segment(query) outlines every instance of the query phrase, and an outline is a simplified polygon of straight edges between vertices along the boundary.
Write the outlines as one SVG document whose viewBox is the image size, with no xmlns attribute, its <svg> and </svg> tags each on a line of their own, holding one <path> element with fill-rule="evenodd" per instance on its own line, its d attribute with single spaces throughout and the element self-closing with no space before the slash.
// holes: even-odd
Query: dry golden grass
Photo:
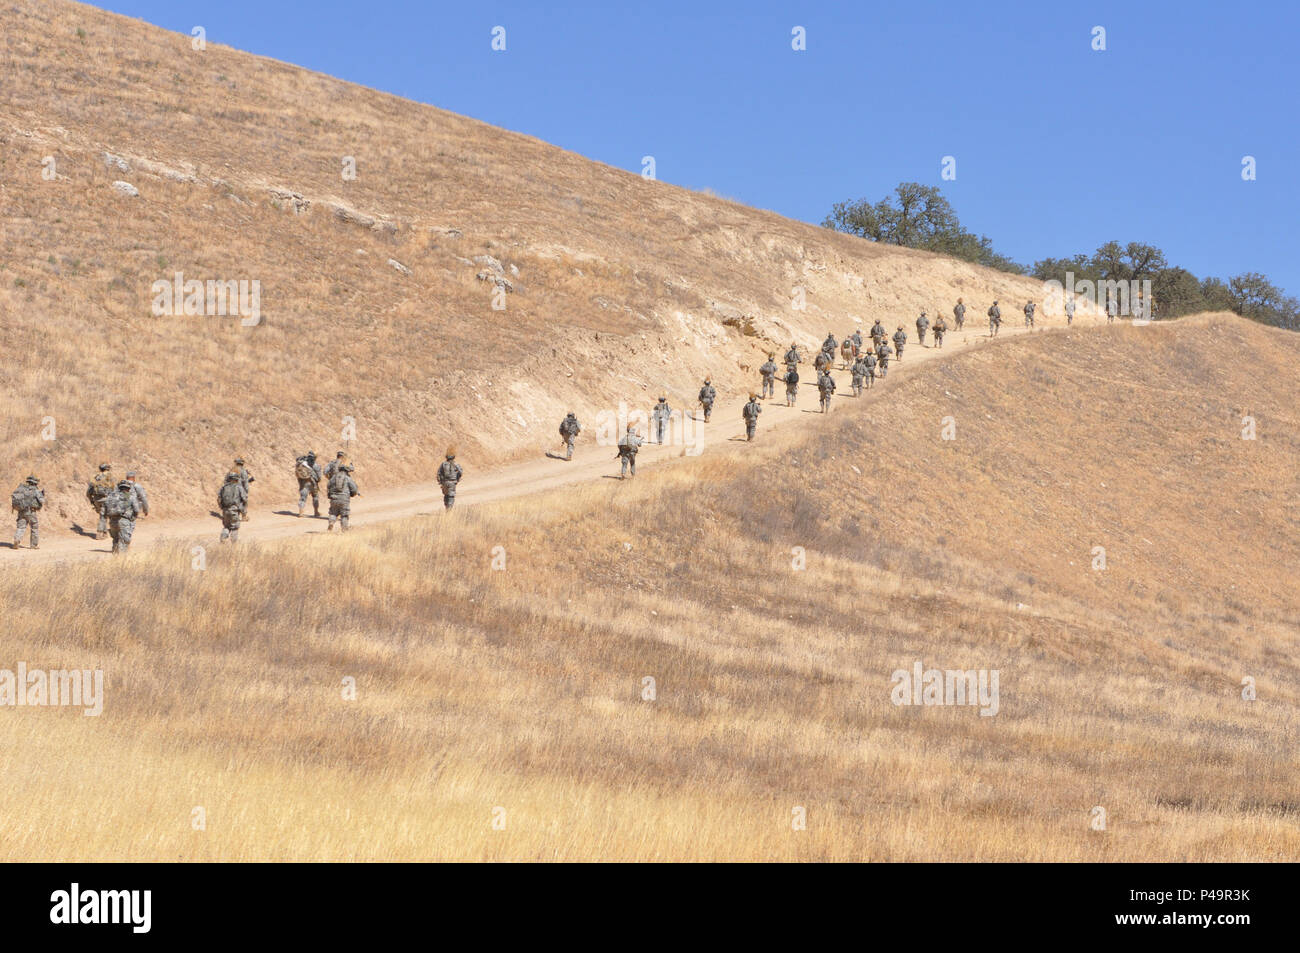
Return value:
<svg viewBox="0 0 1300 953">
<path fill-rule="evenodd" d="M 5 254 L 0 260 L 0 350 L 11 357 L 0 377 L 0 433 L 13 481 L 38 470 L 51 494 L 50 533 L 67 533 L 95 464 L 104 459 L 140 469 L 159 519 L 192 516 L 209 504 L 232 457 L 245 455 L 264 492 L 273 479 L 288 490 L 294 453 L 336 450 L 346 416 L 357 423 L 353 452 L 372 488 L 428 479 L 438 449 L 453 439 L 478 466 L 538 453 L 568 409 L 587 419 L 622 400 L 643 403 L 654 388 L 691 403 L 705 372 L 728 394 L 752 385 L 763 347 L 820 341 L 829 326 L 840 336 L 858 319 L 910 322 L 922 307 L 946 313 L 961 294 L 979 316 L 992 298 L 1019 302 L 1041 293 L 1037 283 L 911 250 L 887 248 L 612 168 L 521 135 L 218 45 L 196 53 L 189 38 L 64 0 L 17 0 L 0 7 L 6 101 L 0 112 L 0 192 Z M 179 271 L 188 278 L 261 281 L 263 324 L 245 329 L 234 318 L 154 318 L 151 285 Z M 518 269 L 505 311 L 495 311 L 473 258 L 487 253 Z M 390 232 L 343 222 L 335 205 L 393 224 Z M 754 315 L 758 338 L 721 322 L 734 311 Z M 296 191 L 312 203 L 301 216 L 271 193 Z M 125 199 L 110 187 L 119 178 L 135 184 L 141 196 Z M 790 308 L 795 285 L 807 291 L 807 311 Z M 357 179 L 342 179 L 343 156 L 357 158 Z M 41 439 L 45 417 L 55 418 L 58 440 Z M 105 153 L 126 158 L 130 172 L 105 164 Z M 47 155 L 56 161 L 57 180 L 40 175 Z M 390 257 L 412 269 L 408 277 L 386 265 Z"/>
<path fill-rule="evenodd" d="M 9 859 L 393 859 L 1291 860 L 1297 856 L 1300 617 L 1290 569 L 1300 563 L 1293 481 L 1300 445 L 1295 409 L 1297 338 L 1225 316 L 1159 326 L 1037 337 L 931 364 L 860 401 L 837 399 L 836 412 L 637 477 L 284 545 L 210 550 L 207 570 L 193 571 L 188 545 L 43 575 L 7 572 L 0 588 L 0 665 L 104 667 L 109 685 L 99 720 L 66 710 L 12 709 L 0 721 L 0 854 Z M 999 669 L 1001 711 L 985 719 L 972 708 L 895 707 L 889 700 L 891 673 L 920 659 L 930 667 Z M 1240 440 L 1239 403 L 1258 419 L 1258 441 Z M 1091 546 L 1106 545 L 1109 569 L 1091 570 Z M 1094 805 L 1109 812 L 1106 832 L 1088 827 Z M 957 440 L 940 441 L 941 417 L 955 417 Z M 1258 700 L 1240 698 L 1245 675 L 1257 680 Z M 791 829 L 794 807 L 807 809 L 807 831 Z M 792 547 L 806 548 L 807 569 L 792 570 Z M 206 830 L 190 829 L 195 806 L 207 810 Z M 356 678 L 357 700 L 342 699 L 343 678 Z M 656 700 L 642 700 L 643 677 L 656 679 Z M 495 546 L 505 547 L 506 569 L 491 569 Z"/>
</svg>

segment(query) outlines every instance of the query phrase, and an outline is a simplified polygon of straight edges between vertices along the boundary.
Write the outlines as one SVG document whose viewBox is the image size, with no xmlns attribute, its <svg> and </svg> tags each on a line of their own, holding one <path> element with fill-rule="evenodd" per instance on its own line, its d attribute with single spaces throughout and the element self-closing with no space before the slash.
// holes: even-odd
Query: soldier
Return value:
<svg viewBox="0 0 1300 953">
<path fill-rule="evenodd" d="M 794 366 L 790 366 L 783 378 L 786 388 L 786 399 L 788 407 L 794 407 L 796 400 L 799 380 L 799 376 Z"/>
<path fill-rule="evenodd" d="M 665 432 L 671 420 L 672 411 L 666 401 L 666 397 L 661 395 L 651 413 L 651 428 L 656 443 L 662 444 Z"/>
<path fill-rule="evenodd" d="M 758 402 L 758 398 L 756 394 L 750 393 L 749 400 L 742 410 L 742 415 L 745 422 L 747 441 L 752 441 L 755 432 L 758 416 L 761 412 L 762 408 Z"/>
<path fill-rule="evenodd" d="M 1001 313 L 996 299 L 987 312 L 989 318 L 990 334 L 991 338 L 997 336 L 1001 321 Z"/>
<path fill-rule="evenodd" d="M 878 360 L 874 351 L 867 349 L 863 355 L 862 361 L 867 372 L 866 383 L 867 388 L 870 389 L 874 384 Z"/>
<path fill-rule="evenodd" d="M 1076 304 L 1073 295 L 1070 295 L 1066 300 L 1064 308 L 1067 319 L 1067 326 L 1072 325 L 1072 321 L 1076 310 Z"/>
<path fill-rule="evenodd" d="M 828 411 L 831 397 L 835 390 L 835 384 L 834 380 L 829 373 L 823 371 L 819 376 L 817 384 L 819 392 L 821 411 L 824 413 Z"/>
<path fill-rule="evenodd" d="M 1031 329 L 1034 327 L 1034 318 L 1036 306 L 1032 300 L 1027 302 L 1024 307 L 1025 323 L 1025 327 Z"/>
<path fill-rule="evenodd" d="M 1113 323 L 1118 313 L 1118 305 L 1117 294 L 1114 289 L 1109 289 L 1107 296 L 1107 308 L 1108 324 Z"/>
<path fill-rule="evenodd" d="M 244 465 L 246 461 L 241 457 L 237 457 L 234 462 L 236 470 L 239 474 L 241 486 L 244 488 L 246 498 L 242 515 L 243 522 L 248 520 L 247 505 L 247 497 L 250 491 L 250 486 L 254 479 Z"/>
<path fill-rule="evenodd" d="M 963 331 L 964 317 L 966 309 L 962 298 L 959 297 L 958 301 L 953 310 L 955 321 L 955 327 L 957 331 Z"/>
<path fill-rule="evenodd" d="M 814 362 L 814 369 L 819 374 L 824 372 L 833 364 L 833 358 L 825 351 L 820 351 Z"/>
<path fill-rule="evenodd" d="M 349 529 L 350 503 L 351 498 L 360 495 L 357 485 L 351 475 L 354 468 L 350 463 L 343 463 L 337 466 L 327 485 L 327 491 L 330 504 L 327 531 L 333 530 L 336 518 L 339 522 L 343 533 Z"/>
<path fill-rule="evenodd" d="M 11 498 L 11 506 L 17 515 L 16 527 L 13 548 L 18 549 L 25 533 L 30 527 L 30 549 L 39 549 L 39 522 L 38 511 L 43 508 L 45 499 L 44 492 L 39 486 L 39 480 L 35 475 L 31 475 L 13 491 Z"/>
<path fill-rule="evenodd" d="M 901 324 L 893 336 L 894 352 L 900 362 L 903 355 L 904 347 L 907 341 L 906 334 Z"/>
<path fill-rule="evenodd" d="M 449 447 L 446 452 L 445 460 L 439 467 L 436 478 L 443 492 L 444 504 L 445 509 L 451 509 L 454 505 L 457 486 L 463 475 L 463 469 L 455 460 L 455 447 Z"/>
<path fill-rule="evenodd" d="M 932 329 L 936 348 L 942 348 L 943 344 L 943 338 L 947 328 L 946 322 L 943 315 L 937 315 Z"/>
<path fill-rule="evenodd" d="M 620 479 L 624 479 L 628 476 L 629 468 L 632 476 L 635 476 L 636 455 L 643 441 L 634 426 L 629 426 L 625 435 L 619 440 L 617 457 L 621 459 L 621 472 Z"/>
<path fill-rule="evenodd" d="M 801 358 L 799 354 L 797 344 L 793 343 L 784 356 L 784 361 L 788 367 L 792 367 L 801 362 Z"/>
<path fill-rule="evenodd" d="M 568 461 L 572 459 L 575 439 L 581 431 L 580 425 L 574 413 L 570 411 L 560 424 L 559 431 L 566 448 L 565 460 Z"/>
<path fill-rule="evenodd" d="M 930 325 L 927 312 L 923 310 L 916 321 L 916 327 L 918 335 L 918 341 L 924 348 L 925 344 L 926 333 Z"/>
<path fill-rule="evenodd" d="M 149 504 L 147 495 L 144 489 L 137 481 L 137 471 L 128 471 L 126 474 L 126 479 L 131 485 L 132 492 L 136 499 L 140 516 L 149 516 Z"/>
<path fill-rule="evenodd" d="M 833 356 L 835 354 L 838 344 L 833 334 L 829 330 L 827 337 L 823 342 L 821 349 L 823 353 L 827 353 Z"/>
<path fill-rule="evenodd" d="M 104 512 L 104 503 L 108 496 L 114 492 L 116 483 L 111 472 L 111 463 L 101 463 L 98 468 L 98 472 L 87 488 L 87 498 L 99 517 L 95 539 L 100 540 L 105 538 L 107 531 L 107 517 Z"/>
<path fill-rule="evenodd" d="M 841 356 L 845 368 L 849 368 L 855 360 L 853 345 L 851 336 L 846 335 L 841 344 Z"/>
<path fill-rule="evenodd" d="M 295 475 L 298 481 L 299 491 L 298 518 L 302 517 L 308 495 L 311 496 L 315 518 L 319 518 L 319 483 L 322 478 L 321 468 L 317 465 L 314 450 L 295 459 Z"/>
<path fill-rule="evenodd" d="M 124 479 L 117 486 L 116 490 L 105 498 L 104 509 L 108 519 L 108 531 L 113 541 L 112 550 L 113 554 L 124 554 L 128 551 L 136 519 L 140 511 L 140 504 L 132 483 Z"/>
<path fill-rule="evenodd" d="M 860 327 L 856 328 L 851 338 L 853 344 L 855 358 L 861 354 L 863 339 Z"/>
<path fill-rule="evenodd" d="M 874 345 L 878 347 L 880 343 L 886 339 L 886 330 L 883 326 L 880 319 L 878 317 L 870 330 L 870 334 Z"/>
<path fill-rule="evenodd" d="M 698 399 L 702 406 L 704 411 L 704 419 L 706 423 L 710 420 L 713 404 L 716 398 L 716 389 L 711 382 L 711 377 L 706 376 L 704 383 L 698 395 Z"/>
<path fill-rule="evenodd" d="M 767 361 L 760 367 L 761 383 L 761 393 L 763 398 L 774 397 L 774 390 L 775 380 L 778 369 L 774 361 L 774 352 L 769 352 Z"/>
<path fill-rule="evenodd" d="M 891 352 L 889 345 L 886 341 L 882 341 L 876 351 L 879 378 L 883 379 L 887 374 Z"/>
<path fill-rule="evenodd" d="M 860 397 L 862 392 L 865 380 L 868 374 L 864 357 L 860 357 L 852 366 L 851 371 L 851 375 L 852 392 L 855 397 Z"/>
<path fill-rule="evenodd" d="M 327 481 L 332 478 L 337 471 L 347 461 L 347 457 L 343 449 L 336 452 L 336 458 L 327 465 L 323 475 Z"/>
<path fill-rule="evenodd" d="M 220 541 L 224 542 L 228 539 L 233 543 L 238 541 L 239 528 L 247 502 L 247 492 L 237 471 L 227 472 L 224 484 L 219 490 L 217 499 L 222 521 L 222 529 Z M 301 502 L 300 504 L 299 516 L 301 516 Z"/>
</svg>

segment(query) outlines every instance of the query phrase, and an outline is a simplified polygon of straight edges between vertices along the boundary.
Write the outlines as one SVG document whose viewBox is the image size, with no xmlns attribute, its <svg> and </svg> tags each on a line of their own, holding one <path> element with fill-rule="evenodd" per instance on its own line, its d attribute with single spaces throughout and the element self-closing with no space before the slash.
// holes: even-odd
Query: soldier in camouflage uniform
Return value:
<svg viewBox="0 0 1300 953">
<path fill-rule="evenodd" d="M 867 349 L 863 352 L 862 361 L 867 375 L 865 381 L 866 387 L 869 389 L 873 386 L 876 375 L 876 371 L 878 360 L 874 351 Z"/>
<path fill-rule="evenodd" d="M 239 475 L 241 484 L 247 497 L 250 491 L 251 483 L 256 481 L 245 467 L 245 460 L 241 457 L 237 457 L 234 462 L 236 471 Z M 243 521 L 248 521 L 247 504 L 247 500 L 244 505 L 242 516 Z"/>
<path fill-rule="evenodd" d="M 137 471 L 128 471 L 126 474 L 126 479 L 131 485 L 132 492 L 136 499 L 140 516 L 149 516 L 149 504 L 147 494 L 142 485 L 137 482 Z"/>
<path fill-rule="evenodd" d="M 342 533 L 349 529 L 350 503 L 351 498 L 360 495 L 358 487 L 352 477 L 353 465 L 344 462 L 337 467 L 327 486 L 327 491 L 330 503 L 327 530 L 331 532 L 337 519 L 340 523 Z"/>
<path fill-rule="evenodd" d="M 788 368 L 793 367 L 802 361 L 798 349 L 797 344 L 792 343 L 791 347 L 786 353 L 784 357 L 784 361 Z"/>
<path fill-rule="evenodd" d="M 783 377 L 783 381 L 786 387 L 786 399 L 788 407 L 793 407 L 796 403 L 799 379 L 797 371 L 792 365 Z"/>
<path fill-rule="evenodd" d="M 670 424 L 672 413 L 665 396 L 660 396 L 650 415 L 651 421 L 651 431 L 654 441 L 660 444 L 664 443 L 664 435 Z"/>
<path fill-rule="evenodd" d="M 711 415 L 713 404 L 716 398 L 716 389 L 711 382 L 711 377 L 706 377 L 698 396 L 698 399 L 702 406 L 704 411 L 704 418 L 705 422 L 709 422 Z"/>
<path fill-rule="evenodd" d="M 325 480 L 328 481 L 347 461 L 347 456 L 345 451 L 341 450 L 336 452 L 336 458 L 327 465 L 323 474 Z"/>
<path fill-rule="evenodd" d="M 463 468 L 455 462 L 456 451 L 454 447 L 449 447 L 446 452 L 445 460 L 439 467 L 436 475 L 436 479 L 442 491 L 445 509 L 451 509 L 454 505 L 457 486 L 463 475 Z"/>
<path fill-rule="evenodd" d="M 829 409 L 831 397 L 835 390 L 836 386 L 834 380 L 828 372 L 824 371 L 819 376 L 817 384 L 819 392 L 821 411 L 825 414 Z"/>
<path fill-rule="evenodd" d="M 896 333 L 893 336 L 894 350 L 898 360 L 901 361 L 904 349 L 907 339 L 906 334 L 902 326 L 898 326 Z"/>
<path fill-rule="evenodd" d="M 742 408 L 742 416 L 745 422 L 747 441 L 752 441 L 754 436 L 758 417 L 762 410 L 761 406 L 758 402 L 758 395 L 750 393 L 748 403 Z"/>
<path fill-rule="evenodd" d="M 295 476 L 298 482 L 299 490 L 298 518 L 302 517 L 308 495 L 310 495 L 314 512 L 314 517 L 319 518 L 319 484 L 322 478 L 321 468 L 317 465 L 314 450 L 295 459 Z"/>
<path fill-rule="evenodd" d="M 111 463 L 101 463 L 98 468 L 98 472 L 87 488 L 87 498 L 99 517 L 95 538 L 100 540 L 104 539 L 107 533 L 107 517 L 104 512 L 104 503 L 108 496 L 114 492 L 116 484 L 111 472 Z"/>
<path fill-rule="evenodd" d="M 112 550 L 113 554 L 124 554 L 128 551 L 135 525 L 135 521 L 140 512 L 140 503 L 132 483 L 124 479 L 117 486 L 116 490 L 105 498 L 104 509 L 108 519 L 108 532 L 113 541 Z"/>
<path fill-rule="evenodd" d="M 774 352 L 769 352 L 767 361 L 760 367 L 761 383 L 761 397 L 766 398 L 774 397 L 775 380 L 778 370 L 777 366 L 774 361 Z"/>
<path fill-rule="evenodd" d="M 1107 292 L 1107 318 L 1108 324 L 1114 322 L 1118 313 L 1118 306 L 1117 293 L 1112 289 Z"/>
<path fill-rule="evenodd" d="M 11 497 L 11 505 L 17 516 L 13 548 L 18 549 L 25 533 L 30 529 L 30 549 L 39 549 L 39 522 L 38 511 L 42 509 L 45 501 L 44 492 L 39 486 L 39 479 L 31 474 L 26 480 L 15 489 Z"/>
<path fill-rule="evenodd" d="M 864 355 L 857 360 L 852 366 L 851 371 L 851 376 L 852 392 L 855 397 L 861 396 L 865 381 L 868 375 Z"/>
<path fill-rule="evenodd" d="M 569 412 L 560 424 L 559 431 L 566 448 L 565 461 L 571 460 L 574 448 L 574 443 L 577 436 L 582 430 L 574 412 Z"/>
<path fill-rule="evenodd" d="M 822 351 L 816 357 L 814 363 L 814 370 L 819 374 L 825 371 L 833 365 L 833 357 L 827 351 Z"/>
<path fill-rule="evenodd" d="M 1076 310 L 1076 303 L 1072 294 L 1066 301 L 1064 307 L 1065 314 L 1067 318 L 1067 326 L 1072 325 L 1072 321 Z"/>
<path fill-rule="evenodd" d="M 964 320 L 966 309 L 962 298 L 960 298 L 954 307 L 953 312 L 955 320 L 955 328 L 958 332 L 963 330 Z"/>
<path fill-rule="evenodd" d="M 878 370 L 878 376 L 883 379 L 887 374 L 891 352 L 889 344 L 882 340 L 876 351 Z"/>
<path fill-rule="evenodd" d="M 823 342 L 821 348 L 822 353 L 830 355 L 833 360 L 838 344 L 833 334 L 828 331 L 827 337 Z"/>
<path fill-rule="evenodd" d="M 926 333 L 930 325 L 930 322 L 926 311 L 923 310 L 916 321 L 916 328 L 919 342 L 924 348 L 925 344 Z"/>
<path fill-rule="evenodd" d="M 221 543 L 228 540 L 233 543 L 237 542 L 239 529 L 247 503 L 247 492 L 243 485 L 238 472 L 232 471 L 226 474 L 224 485 L 219 490 L 217 499 L 222 521 Z"/>
<path fill-rule="evenodd" d="M 621 460 L 621 472 L 620 479 L 625 479 L 628 475 L 630 467 L 631 476 L 635 476 L 636 458 L 637 453 L 643 441 L 634 426 L 629 426 L 625 435 L 619 440 L 617 457 Z"/>
<path fill-rule="evenodd" d="M 996 337 L 1000 328 L 1001 320 L 1001 313 L 996 299 L 987 312 L 989 318 L 990 332 L 990 337 Z"/>
<path fill-rule="evenodd" d="M 1025 327 L 1031 329 L 1034 327 L 1034 319 L 1036 306 L 1033 301 L 1028 301 L 1024 307 L 1025 323 Z"/>
<path fill-rule="evenodd" d="M 942 348 L 943 344 L 943 339 L 947 329 L 946 322 L 942 314 L 937 315 L 932 329 L 936 348 Z"/>
<path fill-rule="evenodd" d="M 855 330 L 851 336 L 854 350 L 854 356 L 856 357 L 860 355 L 862 350 L 863 339 L 860 327 L 855 329 Z"/>
<path fill-rule="evenodd" d="M 885 341 L 887 333 L 879 318 L 877 318 L 870 330 L 870 335 L 874 344 L 877 348 L 881 342 Z"/>
</svg>

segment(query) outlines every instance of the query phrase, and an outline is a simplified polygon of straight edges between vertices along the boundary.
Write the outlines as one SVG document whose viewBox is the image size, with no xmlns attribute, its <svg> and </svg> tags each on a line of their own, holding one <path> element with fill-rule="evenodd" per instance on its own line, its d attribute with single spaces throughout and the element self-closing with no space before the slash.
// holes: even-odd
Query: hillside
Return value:
<svg viewBox="0 0 1300 953">
<path fill-rule="evenodd" d="M 213 553 L 206 571 L 194 572 L 187 541 L 132 556 L 128 576 L 115 564 L 78 563 L 57 576 L 9 571 L 0 590 L 3 658 L 106 669 L 104 715 L 22 709 L 0 721 L 6 787 L 0 797 L 0 839 L 6 859 L 488 858 L 492 859 L 1291 860 L 1297 853 L 1300 610 L 1290 569 L 1300 562 L 1295 403 L 1300 339 L 1225 314 L 1161 324 L 1026 336 L 930 361 L 860 399 L 836 398 L 836 412 L 651 468 L 631 484 L 603 481 L 355 531 Z M 926 667 L 999 670 L 999 710 L 892 705 L 891 674 L 920 660 Z M 807 830 L 791 830 L 793 808 L 807 809 Z M 1241 439 L 1243 415 L 1256 419 L 1256 440 Z M 1242 700 L 1242 678 L 1254 679 L 1259 698 Z M 1097 806 L 1107 811 L 1105 831 L 1090 828 Z M 343 700 L 344 679 L 355 678 L 356 700 Z"/>
<path fill-rule="evenodd" d="M 246 456 L 263 492 L 292 492 L 291 458 L 309 447 L 327 455 L 340 445 L 346 417 L 355 423 L 354 455 L 370 487 L 426 482 L 447 442 L 478 467 L 536 456 L 570 408 L 586 419 L 623 401 L 643 405 L 663 389 L 677 405 L 690 404 L 706 372 L 729 394 L 751 387 L 764 350 L 851 331 L 856 321 L 909 325 L 921 308 L 947 313 L 960 294 L 979 316 L 994 297 L 1017 305 L 1042 293 L 1038 283 L 911 250 L 883 247 L 596 163 L 525 136 L 212 43 L 195 52 L 189 38 L 65 0 L 14 0 L 0 9 L 7 94 L 0 110 L 0 349 L 19 358 L 0 368 L 0 428 L 11 482 L 38 471 L 51 491 L 54 535 L 84 516 L 83 486 L 101 459 L 140 470 L 159 519 L 201 514 L 234 455 Z M 180 272 L 188 281 L 260 281 L 260 324 L 245 328 L 237 317 L 153 317 L 154 285 Z M 511 287 L 503 311 L 492 310 L 498 275 L 488 255 Z M 356 159 L 356 179 L 343 179 L 344 156 Z M 791 307 L 795 288 L 804 289 L 806 310 Z M 139 191 L 131 198 L 113 188 L 120 180 Z"/>
</svg>

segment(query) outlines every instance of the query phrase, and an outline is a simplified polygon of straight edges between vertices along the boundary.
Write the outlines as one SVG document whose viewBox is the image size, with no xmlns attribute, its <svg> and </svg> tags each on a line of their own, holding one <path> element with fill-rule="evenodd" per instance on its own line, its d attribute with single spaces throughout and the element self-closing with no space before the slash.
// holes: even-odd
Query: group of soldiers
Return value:
<svg viewBox="0 0 1300 953">
<path fill-rule="evenodd" d="M 86 498 L 98 517 L 95 540 L 111 537 L 113 554 L 122 554 L 128 551 L 137 519 L 150 513 L 148 497 L 134 470 L 128 471 L 120 482 L 115 480 L 112 463 L 101 463 L 86 489 Z M 298 518 L 302 516 L 309 495 L 316 518 L 320 516 L 320 485 L 323 479 L 329 504 L 329 531 L 338 522 L 344 532 L 348 530 L 351 498 L 361 495 L 353 476 L 354 468 L 341 449 L 323 470 L 319 465 L 313 450 L 296 458 L 294 471 L 299 487 Z M 237 457 L 218 491 L 217 503 L 222 523 L 221 542 L 238 542 L 240 525 L 249 520 L 248 506 L 251 485 L 255 480 L 242 457 Z M 39 548 L 39 514 L 45 504 L 45 493 L 37 476 L 31 475 L 11 493 L 11 506 L 17 518 L 13 549 L 19 548 L 25 535 L 29 536 L 31 549 Z M 445 508 L 450 509 L 454 505 L 457 486 L 463 476 L 463 469 L 455 460 L 455 448 L 448 448 L 445 459 L 438 469 L 436 478 L 442 490 Z"/>
<path fill-rule="evenodd" d="M 830 331 L 813 361 L 821 413 L 827 412 L 837 385 L 831 375 L 837 353 L 850 374 L 854 397 L 887 376 L 890 361 L 902 359 L 908 337 L 901 324 L 891 337 L 879 318 L 868 331 L 869 343 L 858 328 L 839 342 Z M 132 470 L 119 482 L 115 480 L 110 463 L 101 463 L 85 494 L 99 517 L 95 538 L 112 537 L 114 554 L 127 552 L 137 518 L 149 515 L 148 496 Z M 330 532 L 337 521 L 344 532 L 348 531 L 351 499 L 361 495 L 345 451 L 339 450 L 334 459 L 322 469 L 313 450 L 297 457 L 293 469 L 299 488 L 298 515 L 301 519 L 310 496 L 315 517 L 319 519 L 321 484 L 324 480 Z M 760 400 L 774 399 L 777 379 L 785 385 L 786 406 L 794 407 L 800 381 L 798 366 L 804 359 L 794 342 L 784 356 L 785 371 L 781 374 L 772 351 L 760 369 L 760 392 L 751 394 L 742 411 L 747 440 L 753 441 L 762 407 Z M 254 480 L 241 456 L 227 473 L 216 497 L 222 522 L 221 541 L 237 542 L 240 525 L 248 520 L 249 489 Z M 17 516 L 14 549 L 28 533 L 32 550 L 39 547 L 39 513 L 46 500 L 38 478 L 32 474 L 11 495 L 11 505 Z M 463 471 L 451 446 L 436 473 L 446 509 L 452 508 Z M 635 426 L 629 426 L 617 443 L 622 478 L 636 474 L 636 454 L 645 441 Z M 935 348 L 941 348 L 949 325 L 942 314 L 932 321 L 924 310 L 915 322 L 918 341 L 925 347 L 927 334 L 932 334 Z M 650 415 L 652 438 L 662 444 L 673 414 L 665 395 L 660 396 Z M 572 460 L 576 438 L 582 429 L 574 413 L 569 412 L 558 427 L 568 461 Z M 709 376 L 705 378 L 697 397 L 708 424 L 718 393 Z M 997 300 L 988 309 L 990 337 L 998 334 L 1002 318 Z M 960 297 L 953 309 L 955 330 L 962 332 L 967 308 Z M 1036 304 L 1031 300 L 1024 305 L 1025 327 L 1033 329 Z M 1071 324 L 1075 310 L 1074 300 L 1065 301 L 1067 324 Z"/>
<path fill-rule="evenodd" d="M 144 487 L 138 483 L 136 471 L 128 471 L 121 481 L 116 481 L 111 463 L 100 463 L 96 475 L 87 485 L 86 498 L 98 517 L 95 539 L 102 540 L 108 535 L 112 540 L 112 553 L 125 553 L 129 547 L 137 518 L 149 514 L 149 501 Z M 28 536 L 30 549 L 39 549 L 39 515 L 45 504 L 45 494 L 36 475 L 30 475 L 11 493 L 11 507 L 16 515 L 16 527 L 13 548 L 18 550 L 24 537 Z"/>
<path fill-rule="evenodd" d="M 839 342 L 830 331 L 813 361 L 821 413 L 828 412 L 837 385 L 831 374 L 838 352 L 843 368 L 850 372 L 853 396 L 859 396 L 877 380 L 886 377 L 891 360 L 901 360 L 909 337 L 901 324 L 891 336 L 880 320 L 876 319 L 866 338 L 858 328 Z M 796 342 L 783 356 L 785 370 L 781 373 L 774 352 L 769 352 L 765 363 L 759 367 L 760 392 L 751 394 L 742 410 L 747 440 L 753 440 L 762 406 L 759 400 L 774 399 L 778 380 L 785 385 L 786 406 L 793 407 L 796 403 L 800 379 L 798 368 L 804 359 Z M 621 479 L 636 473 L 636 455 L 645 441 L 635 425 L 630 425 L 618 442 L 618 457 L 621 461 Z M 934 348 L 941 348 L 950 325 L 942 313 L 931 320 L 927 312 L 923 310 L 915 323 L 918 341 L 925 347 L 928 335 L 933 335 Z M 673 413 L 666 396 L 661 394 L 650 413 L 650 437 L 653 442 L 662 443 Z M 565 460 L 572 460 L 575 440 L 581 429 L 575 415 L 570 411 L 560 424 L 560 435 L 565 447 Z M 718 392 L 707 376 L 699 394 L 705 422 L 710 420 Z M 963 331 L 967 307 L 960 297 L 953 309 L 953 329 Z M 988 310 L 991 337 L 996 335 L 1001 323 L 1001 312 L 996 300 Z M 1026 327 L 1033 328 L 1036 305 L 1030 300 L 1024 307 Z M 1074 304 L 1072 300 L 1066 304 L 1067 322 L 1072 322 Z"/>
</svg>

